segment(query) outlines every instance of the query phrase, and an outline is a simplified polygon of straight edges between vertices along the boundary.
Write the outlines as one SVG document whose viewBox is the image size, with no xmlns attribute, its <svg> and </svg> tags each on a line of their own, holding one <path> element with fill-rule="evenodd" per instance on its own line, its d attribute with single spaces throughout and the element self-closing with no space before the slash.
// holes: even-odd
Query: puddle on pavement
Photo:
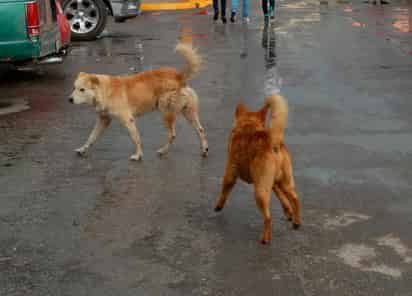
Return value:
<svg viewBox="0 0 412 296">
<path fill-rule="evenodd" d="M 3 100 L 3 98 L 0 102 L 0 116 L 24 111 L 30 109 L 27 100 L 23 99 L 16 98 L 8 100 Z"/>
<path fill-rule="evenodd" d="M 330 230 L 336 230 L 340 228 L 344 228 L 353 224 L 356 223 L 369 220 L 371 217 L 367 215 L 359 213 L 353 212 L 346 212 L 339 215 L 333 216 L 332 217 L 327 215 L 325 218 L 324 227 L 325 229 Z"/>
<path fill-rule="evenodd" d="M 150 41 L 160 40 L 160 38 L 149 36 L 116 32 L 109 32 L 105 31 L 99 36 L 97 41 L 91 44 L 82 42 L 80 43 L 73 43 L 69 56 L 80 57 L 95 57 L 97 62 L 100 62 L 100 58 L 109 57 L 118 57 L 122 58 L 135 57 L 138 61 L 143 60 L 144 56 L 142 54 L 143 42 Z"/>
<path fill-rule="evenodd" d="M 116 39 L 114 40 L 120 39 L 137 38 L 143 41 L 147 41 L 162 40 L 159 38 L 153 37 L 145 35 L 131 34 L 119 32 L 113 32 L 105 31 L 102 33 L 97 37 L 98 39 L 99 40 L 107 38 L 110 39 Z"/>
<path fill-rule="evenodd" d="M 130 66 L 128 71 L 135 72 L 139 72 L 144 70 L 143 60 L 144 62 L 144 46 L 143 41 L 139 38 L 134 37 L 134 38 L 105 39 L 91 46 L 80 44 L 75 44 L 70 52 L 70 56 L 75 57 L 81 57 L 85 58 L 90 57 L 94 58 L 96 62 L 101 62 L 101 58 L 114 57 L 124 59 L 124 62 Z"/>
<path fill-rule="evenodd" d="M 382 274 L 395 279 L 401 278 L 404 272 L 410 269 L 410 265 L 412 262 L 412 250 L 398 237 L 394 234 L 390 233 L 372 240 L 368 245 L 364 244 L 346 243 L 338 249 L 331 252 L 343 261 L 343 263 L 355 269 L 365 272 L 373 272 Z M 396 255 L 401 260 L 396 263 L 396 266 L 390 266 L 383 263 L 387 260 L 388 256 L 387 252 L 390 252 Z M 391 265 L 395 265 L 395 261 L 392 260 Z"/>
<path fill-rule="evenodd" d="M 407 247 L 401 240 L 398 236 L 397 238 L 394 234 L 389 234 L 379 238 L 376 240 L 378 245 L 390 248 L 399 256 L 401 257 L 404 263 L 412 263 L 412 250 Z"/>
<path fill-rule="evenodd" d="M 284 7 L 290 9 L 305 9 L 310 8 L 314 6 L 319 6 L 320 2 L 318 1 L 310 0 L 306 0 L 308 1 L 296 1 L 291 3 L 287 3 L 283 4 Z M 327 4 L 327 3 L 328 2 L 324 3 Z"/>
</svg>

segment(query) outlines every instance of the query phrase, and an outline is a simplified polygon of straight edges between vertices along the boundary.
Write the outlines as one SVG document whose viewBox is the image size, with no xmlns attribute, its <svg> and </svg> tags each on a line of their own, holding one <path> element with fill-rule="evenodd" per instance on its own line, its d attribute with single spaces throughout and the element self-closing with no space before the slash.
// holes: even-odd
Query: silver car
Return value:
<svg viewBox="0 0 412 296">
<path fill-rule="evenodd" d="M 140 0 L 63 0 L 62 4 L 65 15 L 70 24 L 72 35 L 71 34 L 73 40 L 93 40 L 104 30 L 107 20 L 108 15 L 113 16 L 116 22 L 121 22 L 127 19 L 139 15 L 140 11 Z"/>
</svg>

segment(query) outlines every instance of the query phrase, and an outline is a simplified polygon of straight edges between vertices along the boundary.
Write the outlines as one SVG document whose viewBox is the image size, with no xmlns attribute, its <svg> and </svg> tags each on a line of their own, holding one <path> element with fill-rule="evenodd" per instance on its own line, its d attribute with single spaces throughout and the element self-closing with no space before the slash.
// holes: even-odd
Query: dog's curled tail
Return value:
<svg viewBox="0 0 412 296">
<path fill-rule="evenodd" d="M 279 94 L 273 94 L 265 98 L 265 106 L 270 107 L 271 111 L 270 110 L 269 128 L 270 130 L 272 143 L 274 147 L 279 147 L 283 143 L 284 135 L 284 131 L 287 125 L 288 115 L 288 106 L 287 102 L 285 98 Z"/>
<path fill-rule="evenodd" d="M 180 74 L 181 74 L 184 81 L 190 80 L 199 70 L 202 62 L 202 58 L 201 57 L 192 46 L 179 42 L 176 46 L 176 52 L 183 56 L 186 60 L 187 63 L 181 71 Z"/>
</svg>

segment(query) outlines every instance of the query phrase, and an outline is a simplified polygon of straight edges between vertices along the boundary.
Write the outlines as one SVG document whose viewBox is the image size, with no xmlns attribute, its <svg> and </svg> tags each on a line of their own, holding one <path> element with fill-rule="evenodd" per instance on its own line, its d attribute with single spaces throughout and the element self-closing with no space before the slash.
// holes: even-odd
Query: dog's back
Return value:
<svg viewBox="0 0 412 296">
<path fill-rule="evenodd" d="M 236 167 L 239 173 L 239 177 L 244 181 L 248 183 L 253 183 L 253 172 L 258 170 L 265 162 L 273 160 L 270 134 L 265 130 L 245 130 L 247 131 L 233 130 L 229 146 L 229 158 L 232 165 Z"/>
</svg>

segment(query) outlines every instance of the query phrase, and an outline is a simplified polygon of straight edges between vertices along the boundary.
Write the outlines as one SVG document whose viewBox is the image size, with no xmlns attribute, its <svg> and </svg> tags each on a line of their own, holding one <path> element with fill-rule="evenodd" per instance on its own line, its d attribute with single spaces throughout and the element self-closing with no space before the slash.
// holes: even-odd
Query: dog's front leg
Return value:
<svg viewBox="0 0 412 296">
<path fill-rule="evenodd" d="M 129 159 L 137 161 L 142 159 L 143 155 L 141 144 L 140 135 L 135 123 L 134 117 L 130 116 L 126 117 L 128 118 L 123 118 L 120 120 L 123 125 L 127 128 L 130 136 L 132 140 L 136 147 L 135 155 L 134 153 Z"/>
<path fill-rule="evenodd" d="M 79 155 L 84 155 L 90 146 L 92 146 L 96 141 L 105 129 L 109 126 L 111 122 L 111 118 L 109 116 L 105 115 L 99 114 L 97 118 L 96 123 L 88 139 L 85 144 L 81 147 L 75 150 Z"/>
</svg>

